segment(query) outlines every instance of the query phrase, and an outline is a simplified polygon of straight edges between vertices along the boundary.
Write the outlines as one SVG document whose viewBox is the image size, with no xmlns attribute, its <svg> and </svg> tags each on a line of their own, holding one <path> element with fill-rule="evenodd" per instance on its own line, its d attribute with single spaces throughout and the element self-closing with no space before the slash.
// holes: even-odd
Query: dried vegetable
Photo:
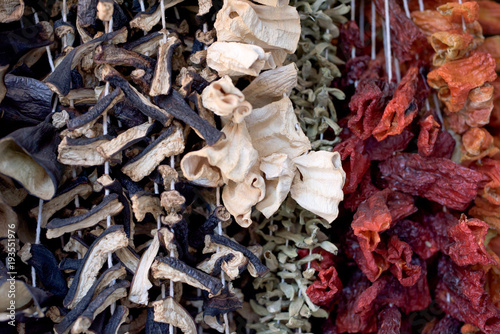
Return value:
<svg viewBox="0 0 500 334">
<path fill-rule="evenodd" d="M 334 142 L 321 140 L 314 148 L 297 118 L 291 96 L 299 81 L 298 67 L 293 61 L 302 31 L 298 10 L 284 2 L 229 0 L 221 4 L 203 0 L 193 7 L 181 1 L 119 2 L 108 0 L 62 1 L 50 6 L 15 1 L 2 3 L 0 19 L 6 38 L 2 68 L 0 140 L 1 206 L 3 231 L 2 286 L 9 286 L 8 276 L 15 272 L 15 285 L 22 296 L 12 309 L 2 310 L 2 330 L 68 333 L 167 332 L 237 332 L 242 322 L 251 327 L 259 313 L 251 307 L 257 304 L 256 292 L 265 286 L 280 262 L 289 262 L 282 298 L 284 307 L 292 304 L 289 323 L 281 323 L 285 331 L 310 330 L 310 316 L 326 318 L 327 312 L 310 301 L 305 291 L 314 279 L 314 269 L 303 277 L 300 265 L 322 257 L 311 253 L 319 246 L 332 255 L 337 249 L 318 226 L 326 228 L 337 218 L 345 179 L 339 153 L 316 149 Z M 316 125 L 324 132 L 327 125 L 339 132 L 330 95 L 344 98 L 340 90 L 327 88 L 340 73 L 330 38 L 339 35 L 330 15 L 340 22 L 349 7 L 342 5 L 329 12 L 317 14 L 332 34 L 326 36 L 321 50 L 330 49 L 332 56 L 319 59 L 331 79 L 322 83 L 316 107 L 324 119 Z M 256 230 L 283 209 L 296 226 L 279 240 L 282 246 L 294 241 L 280 257 L 272 240 L 256 238 Z M 309 70 L 300 83 L 314 83 L 320 74 Z M 300 260 L 294 245 L 312 254 Z M 321 274 L 326 283 L 332 278 Z"/>
<path fill-rule="evenodd" d="M 184 2 L 180 0 L 167 1 L 57 0 L 53 5 L 6 1 L 0 4 L 1 63 L 0 68 L 0 224 L 2 228 L 1 288 L 16 294 L 13 308 L 7 299 L 2 303 L 0 332 L 108 333 L 406 333 L 500 333 L 500 267 L 499 134 L 500 5 L 493 1 L 456 1 L 359 0 L 307 1 L 239 0 Z"/>
<path fill-rule="evenodd" d="M 496 191 L 498 147 L 496 141 L 495 104 L 497 73 L 495 36 L 483 35 L 487 25 L 489 15 L 495 16 L 493 11 L 486 13 L 485 8 L 496 7 L 491 1 L 466 2 L 426 1 L 373 1 L 371 8 L 360 13 L 364 17 L 360 25 L 368 20 L 372 34 L 361 35 L 361 43 L 357 37 L 368 28 L 359 26 L 355 18 L 344 25 L 341 33 L 344 50 L 354 52 L 345 55 L 348 59 L 345 70 L 347 80 L 335 82 L 335 86 L 351 94 L 347 111 L 339 116 L 341 142 L 332 149 L 340 153 L 347 178 L 344 188 L 345 200 L 330 240 L 341 247 L 332 260 L 336 269 L 322 272 L 308 290 L 309 297 L 319 305 L 329 305 L 330 314 L 321 331 L 331 333 L 438 333 L 451 332 L 474 333 L 498 333 L 500 329 L 498 321 L 500 314 L 496 289 L 498 278 L 498 228 Z"/>
</svg>

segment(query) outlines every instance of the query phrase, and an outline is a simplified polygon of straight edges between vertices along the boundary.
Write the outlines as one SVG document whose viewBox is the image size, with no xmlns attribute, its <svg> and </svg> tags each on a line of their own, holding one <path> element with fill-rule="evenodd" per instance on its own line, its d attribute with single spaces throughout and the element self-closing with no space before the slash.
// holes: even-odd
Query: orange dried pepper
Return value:
<svg viewBox="0 0 500 334">
<path fill-rule="evenodd" d="M 493 138 L 486 129 L 482 128 L 472 128 L 466 131 L 462 137 L 462 152 L 461 161 L 472 161 L 480 159 L 488 156 L 492 157 L 499 152 L 499 148 L 495 147 Z"/>
<path fill-rule="evenodd" d="M 427 79 L 430 86 L 439 90 L 440 99 L 446 104 L 450 112 L 456 112 L 464 107 L 470 91 L 475 88 L 480 87 L 487 82 L 493 82 L 497 77 L 495 70 L 496 65 L 495 61 L 491 55 L 483 52 L 473 51 L 470 56 L 462 59 L 451 61 L 432 71 L 428 74 Z"/>
<path fill-rule="evenodd" d="M 437 9 L 440 13 L 448 18 L 451 22 L 458 23 L 462 23 L 462 17 L 465 23 L 471 23 L 479 19 L 479 3 L 475 2 L 463 2 L 462 4 L 454 2 L 450 2 L 444 5 L 439 6 Z"/>
</svg>

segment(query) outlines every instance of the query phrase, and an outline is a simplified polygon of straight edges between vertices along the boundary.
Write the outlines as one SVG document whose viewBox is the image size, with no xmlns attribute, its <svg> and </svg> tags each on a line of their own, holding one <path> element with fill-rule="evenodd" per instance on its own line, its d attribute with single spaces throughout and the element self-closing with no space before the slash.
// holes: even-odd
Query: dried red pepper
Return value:
<svg viewBox="0 0 500 334">
<path fill-rule="evenodd" d="M 335 147 L 334 150 L 340 153 L 342 161 L 343 168 L 346 173 L 346 180 L 343 188 L 344 194 L 354 193 L 363 176 L 370 166 L 370 161 L 368 156 L 364 151 L 364 142 L 355 136 L 353 135 L 342 142 Z"/>
<path fill-rule="evenodd" d="M 353 116 L 349 119 L 348 124 L 349 129 L 359 138 L 363 140 L 367 139 L 371 136 L 373 131 L 379 123 L 383 113 L 384 107 L 387 103 L 392 95 L 393 91 L 392 85 L 388 85 L 386 81 L 377 79 L 370 79 L 366 80 L 361 80 L 356 88 L 356 92 L 351 99 L 349 107 L 353 114 Z"/>
<path fill-rule="evenodd" d="M 423 156 L 427 156 L 431 155 L 432 151 L 434 150 L 434 146 L 437 140 L 439 133 L 440 125 L 434 119 L 433 115 L 429 115 L 423 119 L 420 123 L 420 130 L 417 143 L 418 149 L 418 153 Z"/>
<path fill-rule="evenodd" d="M 306 292 L 308 296 L 314 304 L 325 307 L 325 308 L 329 309 L 336 296 L 337 296 L 342 289 L 342 284 L 335 268 L 333 266 L 319 272 L 317 280 L 311 285 L 307 288 Z"/>
<path fill-rule="evenodd" d="M 416 196 L 423 197 L 440 204 L 458 210 L 464 210 L 474 198 L 477 192 L 479 182 L 483 180 L 483 175 L 471 169 L 459 165 L 451 160 L 440 158 L 424 158 L 417 154 L 409 153 L 398 154 L 379 164 L 380 175 L 381 179 L 386 181 L 388 187 L 397 190 Z"/>
<path fill-rule="evenodd" d="M 448 229 L 448 234 L 453 243 L 452 244 L 449 249 L 449 254 L 452 260 L 457 264 L 461 266 L 480 264 L 483 265 L 497 264 L 491 256 L 486 250 L 484 243 L 489 226 L 484 222 L 478 219 L 473 218 L 467 219 L 463 213 L 458 223 L 458 224 Z"/>
<path fill-rule="evenodd" d="M 390 306 L 383 309 L 378 315 L 379 324 L 378 325 L 378 334 L 397 334 L 401 333 L 401 314 L 397 307 Z"/>
</svg>

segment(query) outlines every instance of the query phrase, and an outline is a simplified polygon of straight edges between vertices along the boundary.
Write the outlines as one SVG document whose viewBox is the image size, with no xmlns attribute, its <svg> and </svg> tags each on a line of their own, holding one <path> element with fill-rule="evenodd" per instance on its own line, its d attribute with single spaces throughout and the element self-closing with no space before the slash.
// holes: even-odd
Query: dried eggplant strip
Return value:
<svg viewBox="0 0 500 334">
<path fill-rule="evenodd" d="M 119 102 L 123 100 L 124 96 L 122 90 L 118 88 L 114 90 L 114 91 L 100 99 L 97 102 L 89 111 L 77 117 L 71 119 L 66 122 L 69 130 L 74 130 L 83 126 L 95 120 L 100 116 L 110 110 Z"/>
<path fill-rule="evenodd" d="M 49 239 L 58 237 L 66 233 L 93 226 L 97 224 L 108 216 L 114 216 L 118 214 L 123 210 L 124 206 L 120 203 L 118 194 L 111 194 L 104 197 L 101 203 L 93 208 L 89 211 L 83 214 L 64 219 L 56 218 L 52 220 L 46 225 L 47 231 L 47 237 Z"/>
</svg>

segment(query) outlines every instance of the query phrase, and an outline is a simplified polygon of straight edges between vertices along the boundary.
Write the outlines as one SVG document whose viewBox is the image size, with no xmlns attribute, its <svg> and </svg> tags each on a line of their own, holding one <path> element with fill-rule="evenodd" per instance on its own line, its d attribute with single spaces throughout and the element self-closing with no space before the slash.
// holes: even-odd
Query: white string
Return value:
<svg viewBox="0 0 500 334">
<path fill-rule="evenodd" d="M 374 1 L 372 1 L 371 6 L 371 58 L 373 61 L 376 57 L 376 18 L 375 5 Z"/>
<path fill-rule="evenodd" d="M 51 54 L 50 47 L 48 46 L 46 46 L 46 50 L 49 63 L 51 70 L 52 73 L 55 69 L 54 62 L 53 64 L 53 59 Z M 36 12 L 33 9 L 35 22 L 37 25 L 39 22 L 39 18 Z"/>
<path fill-rule="evenodd" d="M 394 57 L 394 63 L 395 71 L 398 84 L 401 80 L 401 74 L 400 69 L 399 62 L 397 58 L 398 57 Z"/>
<path fill-rule="evenodd" d="M 360 5 L 360 17 L 359 21 L 360 37 L 360 41 L 364 46 L 364 33 L 365 35 L 364 26 L 365 22 L 364 11 L 365 1 L 363 0 L 361 0 Z"/>
<path fill-rule="evenodd" d="M 141 12 L 144 12 L 145 11 L 145 7 L 144 2 L 143 0 L 139 0 L 140 8 L 141 8 Z"/>
<path fill-rule="evenodd" d="M 418 0 L 419 5 L 419 9 L 420 11 L 424 11 L 425 7 L 424 6 L 423 0 Z"/>
<path fill-rule="evenodd" d="M 385 12 L 385 16 L 386 38 L 386 42 L 387 54 L 386 52 L 388 68 L 387 66 L 388 76 L 388 82 L 392 82 L 392 62 L 390 61 L 391 55 L 391 41 L 390 26 L 389 5 L 388 0 L 384 0 L 385 6 L 384 5 Z"/>
<path fill-rule="evenodd" d="M 67 22 L 67 5 L 66 0 L 63 0 L 62 16 L 63 22 Z M 67 44 L 67 36 L 66 34 L 62 36 L 63 51 L 66 48 Z"/>
<path fill-rule="evenodd" d="M 230 334 L 228 316 L 227 318 L 227 313 L 224 313 L 223 317 L 224 319 L 225 328 L 225 332 L 226 334 Z M 216 187 L 216 207 L 220 207 L 220 187 Z M 222 224 L 220 220 L 219 219 L 217 229 L 217 233 L 222 236 Z M 224 273 L 221 269 L 221 280 L 224 288 L 226 286 L 226 282 L 225 280 Z M 219 253 L 220 249 L 218 245 L 215 252 Z"/>
<path fill-rule="evenodd" d="M 403 0 L 404 9 L 407 17 L 410 18 L 410 13 L 409 9 L 408 2 L 407 0 Z"/>
<path fill-rule="evenodd" d="M 44 201 L 43 199 L 39 199 L 39 207 L 37 221 L 36 233 L 35 240 L 35 244 L 40 244 L 41 232 L 41 227 L 43 211 L 43 207 Z M 55 69 L 52 57 L 49 46 L 46 46 L 46 50 L 49 63 L 52 73 Z M 36 272 L 34 267 L 32 265 L 31 270 L 32 282 L 32 286 L 35 287 L 36 285 Z M 39 22 L 39 18 L 35 10 L 33 8 L 34 19 L 36 24 L 40 23 Z M 56 110 L 58 98 L 56 97 L 51 113 L 52 113 Z"/>
<path fill-rule="evenodd" d="M 464 32 L 466 31 L 466 27 L 464 18 L 465 17 L 461 16 L 462 23 L 462 27 Z M 462 3 L 462 0 L 458 0 L 458 2 L 461 6 Z"/>
<path fill-rule="evenodd" d="M 355 21 L 355 0 L 351 0 L 351 21 Z M 355 46 L 353 46 L 351 52 L 351 58 L 355 58 L 356 56 L 356 50 Z"/>
<path fill-rule="evenodd" d="M 165 29 L 166 29 L 166 25 L 165 10 L 164 0 L 160 0 L 161 8 L 161 14 L 162 28 Z M 163 42 L 166 43 L 167 41 L 166 34 L 163 34 Z"/>
</svg>

